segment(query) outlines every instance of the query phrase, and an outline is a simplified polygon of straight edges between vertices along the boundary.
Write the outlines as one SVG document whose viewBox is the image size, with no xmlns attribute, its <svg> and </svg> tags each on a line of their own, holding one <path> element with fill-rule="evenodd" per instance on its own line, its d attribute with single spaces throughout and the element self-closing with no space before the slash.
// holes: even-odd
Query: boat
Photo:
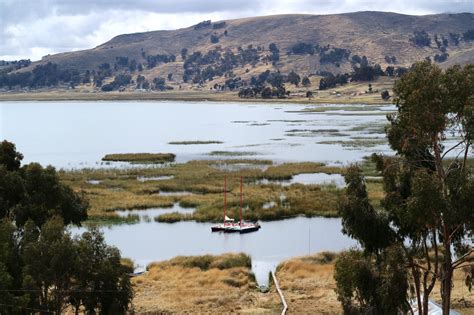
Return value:
<svg viewBox="0 0 474 315">
<path fill-rule="evenodd" d="M 234 219 L 232 219 L 228 217 L 225 215 L 223 223 L 215 225 L 211 227 L 211 231 L 214 232 L 223 231 L 228 228 L 236 224 Z"/>
<path fill-rule="evenodd" d="M 227 186 L 227 180 L 225 176 L 224 183 L 224 222 L 220 224 L 215 225 L 210 228 L 212 232 L 237 233 L 243 234 L 258 231 L 261 227 L 258 222 L 249 222 L 243 221 L 242 217 L 243 195 L 243 180 L 241 176 L 240 183 L 240 219 L 238 223 L 234 221 L 234 219 L 229 218 L 226 213 L 227 209 L 227 203 L 226 205 L 227 200 L 226 196 Z"/>
</svg>

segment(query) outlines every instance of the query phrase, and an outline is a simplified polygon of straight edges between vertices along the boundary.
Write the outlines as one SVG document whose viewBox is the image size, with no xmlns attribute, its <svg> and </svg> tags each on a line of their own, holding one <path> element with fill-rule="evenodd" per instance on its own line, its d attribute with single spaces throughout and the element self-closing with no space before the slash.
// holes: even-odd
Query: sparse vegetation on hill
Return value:
<svg viewBox="0 0 474 315">
<path fill-rule="evenodd" d="M 18 62 L 14 65 L 0 67 L 0 89 L 71 87 L 100 91 L 104 84 L 106 91 L 121 89 L 114 83 L 116 76 L 139 75 L 145 78 L 140 82 L 130 82 L 122 87 L 126 90 L 156 90 L 201 88 L 219 91 L 252 87 L 251 78 L 265 71 L 278 72 L 287 77 L 293 70 L 300 78 L 328 71 L 335 76 L 353 71 L 355 64 L 362 74 L 379 64 L 382 69 L 394 64 L 401 68 L 409 68 L 413 62 L 428 57 L 443 64 L 466 63 L 472 61 L 472 14 L 446 14 L 426 16 L 410 16 L 390 13 L 372 12 L 359 12 L 336 15 L 313 16 L 309 15 L 286 15 L 217 22 L 205 21 L 191 27 L 174 31 L 161 31 L 118 36 L 110 41 L 90 50 L 48 56 L 38 62 Z M 168 74 L 172 75 L 165 84 L 152 84 L 154 78 L 166 78 Z M 264 94 L 283 95 L 279 92 L 274 93 L 267 89 Z M 375 77 L 369 74 L 363 80 Z M 361 41 L 370 44 L 360 45 Z"/>
</svg>

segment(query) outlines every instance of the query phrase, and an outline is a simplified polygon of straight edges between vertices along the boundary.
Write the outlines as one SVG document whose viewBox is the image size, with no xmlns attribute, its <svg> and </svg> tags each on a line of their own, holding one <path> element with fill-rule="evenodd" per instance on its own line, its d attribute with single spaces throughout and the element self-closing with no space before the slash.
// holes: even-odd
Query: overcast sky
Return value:
<svg viewBox="0 0 474 315">
<path fill-rule="evenodd" d="M 417 15 L 440 13 L 474 12 L 474 0 L 303 0 L 218 0 L 214 1 L 196 0 L 0 0 L 0 60 L 13 60 L 25 58 L 36 60 L 47 54 L 90 48 L 94 47 L 120 34 L 165 29 L 174 29 L 189 26 L 208 19 L 215 20 L 264 15 L 290 13 L 328 14 L 369 10 L 374 11 L 387 11 Z"/>
</svg>

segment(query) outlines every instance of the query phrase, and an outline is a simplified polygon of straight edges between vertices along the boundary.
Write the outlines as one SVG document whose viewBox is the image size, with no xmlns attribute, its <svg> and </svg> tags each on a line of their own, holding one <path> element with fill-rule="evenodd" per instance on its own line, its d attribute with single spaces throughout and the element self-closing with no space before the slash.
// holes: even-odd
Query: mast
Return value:
<svg viewBox="0 0 474 315">
<path fill-rule="evenodd" d="M 240 184 L 240 227 L 242 227 L 242 213 L 243 197 L 243 180 L 241 175 Z"/>
<path fill-rule="evenodd" d="M 227 215 L 226 217 L 226 211 L 227 203 L 226 199 L 227 183 L 226 176 L 225 174 L 224 181 L 224 226 L 225 224 Z"/>
</svg>

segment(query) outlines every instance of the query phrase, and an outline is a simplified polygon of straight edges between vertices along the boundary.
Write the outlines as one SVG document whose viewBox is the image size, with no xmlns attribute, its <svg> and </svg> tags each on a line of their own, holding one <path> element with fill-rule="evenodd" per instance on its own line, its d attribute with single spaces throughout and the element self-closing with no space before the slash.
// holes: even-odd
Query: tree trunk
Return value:
<svg viewBox="0 0 474 315">
<path fill-rule="evenodd" d="M 422 312 L 419 312 L 419 314 L 428 315 L 428 308 L 429 294 L 426 290 L 423 295 L 423 308 Z"/>
<path fill-rule="evenodd" d="M 421 299 L 420 284 L 420 274 L 419 272 L 414 265 L 413 261 L 414 260 L 410 259 L 412 266 L 412 271 L 415 284 L 415 288 L 417 301 L 418 309 L 418 314 L 420 314 L 423 308 Z"/>
<path fill-rule="evenodd" d="M 445 259 L 443 269 L 443 274 L 442 278 L 441 285 L 442 305 L 443 315 L 449 315 L 451 298 L 452 284 L 453 270 L 451 252 L 451 244 L 449 238 L 449 233 L 445 239 L 444 247 L 445 249 Z"/>
</svg>

